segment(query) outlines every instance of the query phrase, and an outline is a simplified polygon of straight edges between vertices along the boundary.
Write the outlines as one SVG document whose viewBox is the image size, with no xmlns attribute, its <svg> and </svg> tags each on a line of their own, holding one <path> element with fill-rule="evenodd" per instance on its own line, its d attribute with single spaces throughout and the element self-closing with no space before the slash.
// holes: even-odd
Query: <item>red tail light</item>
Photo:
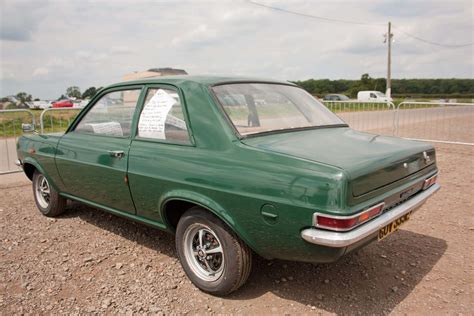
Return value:
<svg viewBox="0 0 474 316">
<path fill-rule="evenodd" d="M 429 178 L 424 181 L 423 190 L 426 189 L 432 185 L 436 183 L 437 179 L 437 174 Z"/>
<path fill-rule="evenodd" d="M 346 231 L 354 228 L 374 217 L 378 215 L 382 212 L 385 203 L 382 202 L 362 212 L 352 216 L 332 216 L 316 213 L 314 216 L 314 223 L 316 227 L 330 230 L 341 231 Z"/>
</svg>

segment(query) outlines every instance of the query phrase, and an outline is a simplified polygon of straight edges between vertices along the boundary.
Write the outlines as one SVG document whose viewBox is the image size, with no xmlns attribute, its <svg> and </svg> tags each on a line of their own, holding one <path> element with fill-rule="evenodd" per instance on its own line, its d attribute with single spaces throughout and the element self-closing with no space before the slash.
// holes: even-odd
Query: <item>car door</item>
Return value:
<svg viewBox="0 0 474 316">
<path fill-rule="evenodd" d="M 184 189 L 184 183 L 189 182 L 189 178 L 196 166 L 195 157 L 195 149 L 189 127 L 187 114 L 181 93 L 175 87 L 163 85 L 148 87 L 144 99 L 143 108 L 138 118 L 136 136 L 133 140 L 130 148 L 128 172 L 130 187 L 138 215 L 159 222 L 163 220 L 160 216 L 160 203 L 164 193 L 177 189 Z"/>
<path fill-rule="evenodd" d="M 95 203 L 102 207 L 106 207 L 125 212 L 136 213 L 129 189 L 127 175 L 128 155 L 132 132 L 135 127 L 134 118 L 141 95 L 142 86 L 134 86 L 103 91 L 96 100 L 79 118 L 61 139 L 58 145 L 56 160 L 57 169 L 66 188 L 67 193 L 75 197 Z"/>
</svg>

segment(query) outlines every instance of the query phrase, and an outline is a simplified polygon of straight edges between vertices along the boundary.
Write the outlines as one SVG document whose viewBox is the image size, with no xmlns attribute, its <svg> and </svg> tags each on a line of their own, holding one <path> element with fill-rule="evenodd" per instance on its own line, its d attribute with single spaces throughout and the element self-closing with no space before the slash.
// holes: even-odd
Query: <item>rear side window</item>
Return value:
<svg viewBox="0 0 474 316">
<path fill-rule="evenodd" d="M 140 94 L 141 89 L 117 91 L 108 93 L 101 97 L 85 115 L 76 127 L 74 131 L 100 135 L 120 137 L 128 137 L 131 133 L 131 126 L 133 117 Z"/>
<path fill-rule="evenodd" d="M 182 104 L 179 95 L 176 90 L 160 88 L 150 88 L 147 92 L 142 112 L 141 112 L 138 124 L 138 136 L 144 138 L 164 140 L 174 143 L 180 143 L 189 144 L 190 142 L 188 131 Z"/>
</svg>

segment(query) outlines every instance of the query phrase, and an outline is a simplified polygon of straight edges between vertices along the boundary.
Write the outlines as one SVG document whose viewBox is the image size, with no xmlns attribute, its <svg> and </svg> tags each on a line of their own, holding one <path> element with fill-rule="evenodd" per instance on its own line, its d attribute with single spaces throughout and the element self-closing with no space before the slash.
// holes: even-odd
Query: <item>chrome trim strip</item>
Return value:
<svg viewBox="0 0 474 316">
<path fill-rule="evenodd" d="M 350 216 L 330 215 L 323 213 L 315 212 L 313 215 L 313 226 L 317 227 L 318 228 L 327 229 L 335 231 L 348 231 L 354 229 L 359 226 L 365 223 L 366 221 L 363 222 L 351 227 L 347 228 L 336 228 L 318 224 L 317 220 L 317 216 L 319 215 L 323 217 L 329 218 L 340 219 L 350 219 L 358 217 L 365 213 L 369 212 L 373 209 L 377 207 L 382 206 L 382 207 L 381 211 L 375 216 L 371 218 L 373 219 L 382 214 L 383 211 L 385 206 L 385 202 L 381 202 L 381 203 L 376 204 L 360 212 Z"/>
<path fill-rule="evenodd" d="M 411 211 L 414 211 L 423 205 L 426 200 L 437 191 L 440 189 L 440 185 L 436 183 L 424 191 L 414 196 L 400 205 L 395 207 L 389 211 L 380 215 L 369 222 L 359 227 L 348 232 L 340 232 L 323 230 L 315 228 L 309 228 L 302 231 L 300 236 L 307 242 L 319 245 L 338 248 L 349 246 L 377 232 L 381 228 L 400 217 Z"/>
</svg>

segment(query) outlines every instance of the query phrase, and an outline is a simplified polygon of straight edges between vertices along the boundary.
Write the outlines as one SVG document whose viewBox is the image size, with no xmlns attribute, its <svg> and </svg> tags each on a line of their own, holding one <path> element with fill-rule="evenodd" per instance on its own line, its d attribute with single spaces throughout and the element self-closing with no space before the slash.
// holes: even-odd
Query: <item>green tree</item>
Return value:
<svg viewBox="0 0 474 316">
<path fill-rule="evenodd" d="M 82 99 L 91 98 L 97 93 L 97 89 L 94 87 L 90 87 L 84 91 L 82 95 Z"/>
<path fill-rule="evenodd" d="M 386 79 L 384 78 L 377 78 L 373 80 L 373 90 L 384 92 L 386 91 Z"/>
<path fill-rule="evenodd" d="M 20 103 L 25 104 L 23 103 L 28 102 L 32 101 L 32 95 L 25 92 L 18 92 L 16 96 Z"/>
<path fill-rule="evenodd" d="M 392 79 L 392 94 L 400 97 L 407 96 L 418 96 L 443 95 L 447 97 L 451 95 L 465 95 L 470 99 L 474 93 L 474 79 L 452 79 Z M 386 78 L 373 78 L 368 74 L 363 74 L 359 80 L 346 80 L 310 79 L 302 81 L 296 81 L 295 83 L 313 95 L 322 96 L 328 93 L 339 93 L 349 95 L 352 97 L 356 97 L 358 91 L 365 90 L 376 90 L 384 92 L 386 89 Z"/>
<path fill-rule="evenodd" d="M 81 93 L 79 87 L 75 86 L 72 86 L 67 88 L 66 93 L 67 96 L 73 98 L 81 98 Z"/>
<path fill-rule="evenodd" d="M 361 84 L 365 85 L 369 85 L 371 83 L 372 79 L 368 73 L 366 73 L 362 75 L 360 80 Z"/>
</svg>

